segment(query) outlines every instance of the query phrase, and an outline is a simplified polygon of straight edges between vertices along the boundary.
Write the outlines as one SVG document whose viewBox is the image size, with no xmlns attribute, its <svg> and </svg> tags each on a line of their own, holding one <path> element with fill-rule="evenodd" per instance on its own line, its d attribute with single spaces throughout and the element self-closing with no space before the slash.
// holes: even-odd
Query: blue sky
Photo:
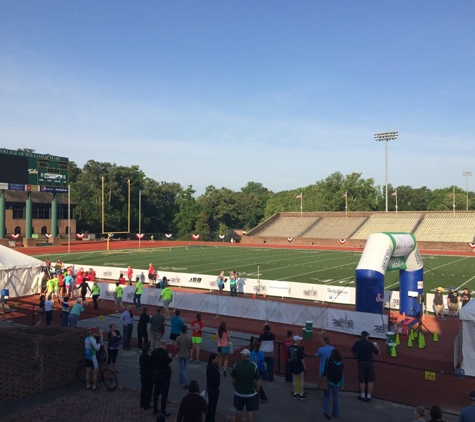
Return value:
<svg viewBox="0 0 475 422">
<path fill-rule="evenodd" d="M 193 186 L 200 195 L 208 184 L 238 190 L 249 181 L 259 182 L 273 191 L 296 189 L 316 182 L 337 171 L 347 174 L 360 171 L 363 178 L 374 178 L 377 185 L 385 184 L 384 143 L 374 141 L 374 132 L 399 131 L 398 140 L 389 142 L 389 181 L 393 186 L 406 185 L 434 189 L 456 185 L 466 189 L 462 171 L 475 171 L 475 1 L 277 1 L 31 1 L 3 0 L 0 5 L 0 147 L 12 149 L 25 148 L 68 157 L 80 166 L 90 159 L 126 166 L 136 164 L 153 179 Z M 470 189 L 475 191 L 475 177 L 469 180 Z"/>
</svg>

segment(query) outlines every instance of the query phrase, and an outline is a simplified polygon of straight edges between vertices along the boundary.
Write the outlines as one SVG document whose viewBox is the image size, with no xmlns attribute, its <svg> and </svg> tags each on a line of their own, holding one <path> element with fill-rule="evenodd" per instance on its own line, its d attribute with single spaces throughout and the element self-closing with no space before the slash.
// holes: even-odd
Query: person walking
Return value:
<svg viewBox="0 0 475 422">
<path fill-rule="evenodd" d="M 229 343 L 231 335 L 226 326 L 226 322 L 222 321 L 218 329 L 217 334 L 217 348 L 219 367 L 225 377 L 226 375 L 226 370 L 228 362 L 229 354 Z"/>
<path fill-rule="evenodd" d="M 274 382 L 274 347 L 275 335 L 271 331 L 271 327 L 267 324 L 264 325 L 263 333 L 259 337 L 259 341 L 261 342 L 260 351 L 262 351 L 264 355 L 267 368 L 265 373 L 261 374 L 262 380 L 270 382 Z"/>
<path fill-rule="evenodd" d="M 293 393 L 293 398 L 295 399 L 306 400 L 306 394 L 304 391 L 304 374 L 306 370 L 305 356 L 304 351 L 302 346 L 300 346 L 300 342 L 303 338 L 297 335 L 293 336 L 293 345 L 289 347 L 289 356 L 292 375 Z M 300 391 L 297 391 L 297 380 L 299 381 Z"/>
<path fill-rule="evenodd" d="M 191 338 L 187 333 L 188 328 L 185 324 L 181 328 L 181 335 L 176 338 L 174 345 L 175 349 L 177 352 L 178 361 L 180 370 L 179 379 L 180 384 L 184 384 L 183 388 L 187 389 L 189 385 L 186 369 L 187 363 L 189 358 L 190 352 L 193 346 Z"/>
<path fill-rule="evenodd" d="M 322 341 L 323 346 L 319 348 L 315 356 L 316 357 L 320 359 L 319 370 L 319 378 L 322 378 L 326 365 L 328 358 L 329 358 L 334 347 L 330 345 L 330 340 L 328 337 L 324 337 L 323 336 Z"/>
<path fill-rule="evenodd" d="M 108 343 L 108 355 L 107 366 L 112 365 L 112 371 L 116 373 L 120 371 L 116 368 L 116 361 L 120 345 L 121 336 L 120 332 L 116 328 L 116 324 L 109 324 Z"/>
<path fill-rule="evenodd" d="M 161 314 L 162 308 L 160 305 L 156 310 L 155 314 L 151 316 L 150 321 L 150 335 L 152 348 L 155 349 L 159 347 L 160 340 L 163 335 L 165 326 L 165 317 Z"/>
<path fill-rule="evenodd" d="M 373 355 L 378 355 L 380 352 L 378 344 L 376 342 L 372 343 L 368 341 L 369 337 L 369 333 L 366 331 L 362 331 L 360 340 L 356 341 L 351 349 L 351 351 L 358 361 L 358 379 L 360 390 L 360 395 L 358 399 L 365 402 L 370 402 L 372 399 L 373 384 L 375 380 L 374 363 Z M 366 390 L 368 394 L 364 394 Z"/>
<path fill-rule="evenodd" d="M 68 323 L 71 328 L 76 328 L 77 322 L 81 313 L 84 312 L 84 308 L 82 305 L 82 300 L 81 298 L 77 298 L 76 302 L 73 306 L 69 313 L 68 318 Z"/>
<path fill-rule="evenodd" d="M 100 288 L 98 283 L 96 282 L 98 281 L 94 281 L 93 284 L 91 291 L 93 302 L 93 307 L 94 309 L 98 309 L 98 299 L 100 295 Z"/>
<path fill-rule="evenodd" d="M 198 313 L 195 320 L 191 322 L 192 338 L 193 347 L 190 351 L 190 362 L 194 361 L 193 360 L 193 353 L 195 350 L 195 361 L 199 363 L 199 358 L 201 345 L 202 341 L 202 332 L 204 325 L 201 319 L 201 315 L 202 314 Z"/>
<path fill-rule="evenodd" d="M 218 355 L 215 353 L 211 353 L 209 357 L 208 363 L 206 371 L 207 386 L 208 400 L 208 410 L 206 414 L 205 422 L 215 422 L 215 417 L 220 391 L 220 373 L 218 365 Z"/>
<path fill-rule="evenodd" d="M 79 286 L 80 290 L 80 294 L 84 305 L 88 307 L 88 303 L 86 299 L 87 292 L 88 290 L 91 295 L 92 293 L 91 288 L 90 288 L 88 283 L 86 279 L 86 277 L 85 276 L 82 280 L 81 284 Z"/>
<path fill-rule="evenodd" d="M 141 305 L 141 298 L 143 291 L 143 283 L 141 282 L 139 277 L 137 277 L 136 280 L 135 290 L 133 300 L 134 305 L 135 303 L 136 311 L 140 311 Z"/>
<path fill-rule="evenodd" d="M 231 379 L 234 390 L 234 394 L 233 405 L 236 410 L 235 415 L 235 422 L 242 422 L 242 413 L 245 406 L 246 410 L 246 418 L 247 422 L 253 422 L 253 412 L 259 410 L 259 403 L 258 392 L 260 388 L 260 376 L 259 371 L 255 363 L 250 362 L 250 351 L 244 348 L 241 352 L 241 361 L 235 364 L 231 372 Z"/>
<path fill-rule="evenodd" d="M 131 305 L 127 305 L 127 306 L 123 313 L 121 314 L 120 321 L 123 325 L 123 350 L 131 350 L 130 343 L 131 339 L 133 330 L 133 314 L 131 309 Z"/>
<path fill-rule="evenodd" d="M 160 295 L 160 299 L 163 300 L 164 307 L 165 309 L 166 319 L 170 319 L 169 308 L 171 301 L 172 303 L 173 297 L 173 293 L 172 289 L 168 286 L 165 286 L 162 291 Z"/>
<path fill-rule="evenodd" d="M 339 390 L 343 385 L 344 380 L 343 371 L 343 358 L 341 354 L 337 349 L 333 348 L 328 359 L 326 361 L 325 368 L 322 376 L 327 376 L 328 382 L 328 389 L 324 390 L 323 403 L 324 415 L 327 419 L 338 418 L 339 416 Z M 333 397 L 332 410 L 332 414 L 329 413 L 329 407 L 330 393 Z"/>
<path fill-rule="evenodd" d="M 207 413 L 208 408 L 205 399 L 200 395 L 198 382 L 196 380 L 192 380 L 189 385 L 188 389 L 188 393 L 182 400 L 180 404 L 177 416 L 176 422 L 202 422 L 203 420 L 202 415 Z"/>
<path fill-rule="evenodd" d="M 154 385 L 153 380 L 153 366 L 151 356 L 151 348 L 149 343 L 146 343 L 142 349 L 142 353 L 139 358 L 140 376 L 141 383 L 140 402 L 140 407 L 147 410 L 152 408 L 151 403 L 153 388 Z"/>
<path fill-rule="evenodd" d="M 119 282 L 120 281 L 116 282 L 116 287 L 114 293 L 114 297 L 115 313 L 119 312 L 117 307 L 121 307 L 124 312 L 125 308 L 123 305 L 123 288 Z"/>
<path fill-rule="evenodd" d="M 147 326 L 150 321 L 150 318 L 148 314 L 148 308 L 144 307 L 142 314 L 140 316 L 139 321 L 137 326 L 137 330 L 138 348 L 142 350 L 142 346 L 147 344 L 149 339 L 148 338 L 148 331 Z"/>
<path fill-rule="evenodd" d="M 160 410 L 162 415 L 166 417 L 172 415 L 166 411 L 166 408 L 170 383 L 172 373 L 171 368 L 173 360 L 172 360 L 167 351 L 167 344 L 166 340 L 161 340 L 158 348 L 155 348 L 152 352 L 151 356 L 152 360 L 154 375 L 153 407 L 153 413 L 154 415 L 158 414 L 158 399 L 161 394 L 161 405 Z"/>
</svg>

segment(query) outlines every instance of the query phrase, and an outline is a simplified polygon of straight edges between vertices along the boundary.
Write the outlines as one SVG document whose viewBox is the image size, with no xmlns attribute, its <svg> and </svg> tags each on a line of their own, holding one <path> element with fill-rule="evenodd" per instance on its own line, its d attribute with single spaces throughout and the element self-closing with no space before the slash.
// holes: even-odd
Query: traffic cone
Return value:
<svg viewBox="0 0 475 422">
<path fill-rule="evenodd" d="M 413 345 L 413 342 L 412 333 L 411 333 L 408 338 L 408 340 L 407 347 L 411 347 L 412 349 Z"/>
<path fill-rule="evenodd" d="M 439 341 L 437 331 L 434 331 L 433 338 L 433 342 L 437 342 Z"/>
<path fill-rule="evenodd" d="M 399 333 L 397 333 L 396 336 L 395 340 L 395 344 L 399 346 L 401 344 L 400 341 Z"/>
<path fill-rule="evenodd" d="M 396 345 L 394 344 L 393 343 L 390 356 L 393 357 L 397 357 L 396 349 Z"/>
<path fill-rule="evenodd" d="M 418 336 L 417 330 L 416 332 L 413 328 L 412 331 L 413 340 L 416 340 Z"/>
<path fill-rule="evenodd" d="M 424 336 L 420 334 L 419 335 L 419 342 L 418 340 L 419 345 L 419 349 L 423 349 L 424 347 Z"/>
<path fill-rule="evenodd" d="M 424 349 L 426 346 L 425 336 L 421 333 L 420 332 L 419 339 L 421 341 L 422 341 Z"/>
</svg>

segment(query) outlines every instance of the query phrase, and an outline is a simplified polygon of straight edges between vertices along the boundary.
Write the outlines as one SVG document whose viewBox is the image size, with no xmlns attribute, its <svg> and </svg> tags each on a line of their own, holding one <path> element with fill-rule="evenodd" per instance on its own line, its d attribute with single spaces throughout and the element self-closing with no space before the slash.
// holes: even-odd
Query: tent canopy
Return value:
<svg viewBox="0 0 475 422">
<path fill-rule="evenodd" d="M 0 245 L 0 288 L 9 290 L 9 297 L 15 297 L 24 296 L 38 293 L 41 286 L 41 280 L 40 276 L 43 262 L 37 259 L 16 251 L 4 246 Z"/>
<path fill-rule="evenodd" d="M 475 357 L 473 352 L 475 349 L 475 300 L 472 299 L 463 307 L 459 311 L 459 318 L 462 322 L 462 357 L 461 368 L 464 369 L 466 375 L 475 376 Z"/>
</svg>

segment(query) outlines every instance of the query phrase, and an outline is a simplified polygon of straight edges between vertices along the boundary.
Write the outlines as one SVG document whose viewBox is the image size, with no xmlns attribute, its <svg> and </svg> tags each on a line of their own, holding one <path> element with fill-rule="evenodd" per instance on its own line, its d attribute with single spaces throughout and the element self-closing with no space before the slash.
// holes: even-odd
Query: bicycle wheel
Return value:
<svg viewBox="0 0 475 422">
<path fill-rule="evenodd" d="M 86 366 L 87 365 L 83 364 L 77 369 L 76 374 L 76 378 L 81 382 L 84 384 L 86 383 Z"/>
<path fill-rule="evenodd" d="M 101 380 L 105 387 L 110 391 L 114 391 L 116 390 L 118 386 L 118 382 L 116 374 L 111 370 L 110 369 L 106 369 L 102 372 L 101 376 Z"/>
</svg>

